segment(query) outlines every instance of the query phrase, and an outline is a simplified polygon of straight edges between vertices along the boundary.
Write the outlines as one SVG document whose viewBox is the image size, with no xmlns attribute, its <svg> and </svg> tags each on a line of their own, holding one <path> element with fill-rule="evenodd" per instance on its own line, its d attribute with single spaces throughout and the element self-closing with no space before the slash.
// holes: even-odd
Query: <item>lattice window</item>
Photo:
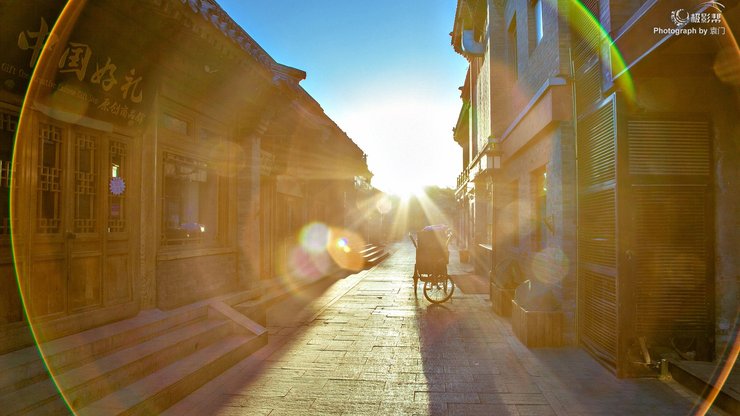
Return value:
<svg viewBox="0 0 740 416">
<path fill-rule="evenodd" d="M 61 223 L 61 182 L 63 173 L 62 162 L 62 129 L 56 126 L 40 123 L 39 130 L 38 173 L 37 196 L 37 232 L 47 234 L 60 232 Z"/>
<path fill-rule="evenodd" d="M 126 229 L 126 195 L 127 191 L 124 187 L 123 191 L 114 192 L 109 189 L 108 196 L 109 215 L 108 218 L 108 228 L 109 232 L 124 232 Z M 127 159 L 128 147 L 126 143 L 111 140 L 109 150 L 110 178 L 121 178 L 124 184 L 129 185 L 126 181 L 128 172 Z"/>
<path fill-rule="evenodd" d="M 0 112 L 0 130 L 12 133 L 16 132 L 18 121 L 18 116 L 8 113 Z"/>
<path fill-rule="evenodd" d="M 11 178 L 15 171 L 12 161 L 14 146 L 14 136 L 17 129 L 18 120 L 18 116 L 14 114 L 4 112 L 0 112 L 0 235 L 9 235 L 11 231 L 10 212 L 10 196 Z"/>
<path fill-rule="evenodd" d="M 219 199 L 223 182 L 215 168 L 209 163 L 165 152 L 163 165 L 164 173 L 163 206 L 163 231 L 161 239 L 163 245 L 169 245 L 200 244 L 214 241 L 218 237 Z"/>
<path fill-rule="evenodd" d="M 98 194 L 98 181 L 97 154 L 97 137 L 87 134 L 77 133 L 75 139 L 75 169 L 74 176 L 75 180 L 74 193 L 74 222 L 73 220 L 74 231 L 80 233 L 90 233 L 96 231 L 97 216 L 96 215 L 96 202 Z"/>
<path fill-rule="evenodd" d="M 9 189 L 11 186 L 11 178 L 14 171 L 12 161 L 12 155 L 10 160 L 0 160 L 0 188 Z"/>
</svg>

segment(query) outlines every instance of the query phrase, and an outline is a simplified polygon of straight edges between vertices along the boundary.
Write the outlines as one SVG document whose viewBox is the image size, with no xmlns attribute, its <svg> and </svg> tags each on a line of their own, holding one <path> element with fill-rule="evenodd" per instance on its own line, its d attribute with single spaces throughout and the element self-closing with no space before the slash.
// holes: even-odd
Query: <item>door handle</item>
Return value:
<svg viewBox="0 0 740 416">
<path fill-rule="evenodd" d="M 65 238 L 72 240 L 72 239 L 76 239 L 77 236 L 76 233 L 75 233 L 68 231 L 67 231 L 65 236 L 67 237 Z"/>
</svg>

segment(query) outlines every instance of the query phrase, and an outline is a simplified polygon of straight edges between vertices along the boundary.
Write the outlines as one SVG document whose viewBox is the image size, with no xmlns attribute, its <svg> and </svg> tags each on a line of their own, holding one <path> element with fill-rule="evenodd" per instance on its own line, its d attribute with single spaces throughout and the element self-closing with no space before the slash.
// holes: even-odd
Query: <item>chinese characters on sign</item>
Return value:
<svg viewBox="0 0 740 416">
<path fill-rule="evenodd" d="M 133 67 L 123 70 L 108 56 L 103 57 L 95 54 L 92 47 L 87 44 L 76 42 L 69 42 L 61 55 L 58 65 L 58 73 L 74 75 L 78 81 L 88 83 L 99 87 L 108 96 L 99 98 L 90 96 L 82 91 L 71 91 L 71 87 L 48 80 L 38 80 L 45 86 L 80 97 L 84 97 L 99 110 L 124 120 L 131 124 L 142 125 L 147 115 L 131 107 L 142 103 L 144 96 L 142 86 L 143 76 Z M 50 32 L 48 24 L 42 16 L 38 30 L 25 30 L 19 33 L 17 44 L 21 50 L 31 52 L 29 63 L 29 68 L 33 69 L 37 64 L 39 58 L 44 48 L 53 49 L 59 41 L 57 37 Z M 10 72 L 11 68 L 4 72 Z"/>
<path fill-rule="evenodd" d="M 73 73 L 77 76 L 78 80 L 83 81 L 85 76 L 86 71 L 89 60 L 92 54 L 90 47 L 84 44 L 70 42 L 68 46 L 63 53 L 60 59 L 59 66 L 59 73 Z"/>
<path fill-rule="evenodd" d="M 27 31 L 23 31 L 19 34 L 18 41 L 18 47 L 22 50 L 32 50 L 32 55 L 29 62 L 29 68 L 34 68 L 39 58 L 44 47 L 52 49 L 58 41 L 58 39 L 50 34 L 48 24 L 42 16 L 41 20 L 39 30 L 35 32 Z"/>
<path fill-rule="evenodd" d="M 112 101 L 108 98 L 105 98 L 103 102 L 96 107 L 100 110 L 107 112 L 115 116 L 119 116 L 123 119 L 127 119 L 135 122 L 140 125 L 144 122 L 145 114 L 128 107 L 127 105 L 122 105 L 116 101 Z"/>
</svg>

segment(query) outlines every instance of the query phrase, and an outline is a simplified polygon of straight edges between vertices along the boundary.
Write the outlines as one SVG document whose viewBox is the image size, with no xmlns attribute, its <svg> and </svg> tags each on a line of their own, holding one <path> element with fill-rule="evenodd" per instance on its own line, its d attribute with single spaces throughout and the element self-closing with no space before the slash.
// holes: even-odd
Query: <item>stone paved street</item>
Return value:
<svg viewBox="0 0 740 416">
<path fill-rule="evenodd" d="M 431 306 L 420 292 L 415 298 L 411 280 L 415 251 L 411 244 L 400 243 L 392 247 L 393 255 L 375 268 L 334 282 L 326 282 L 309 290 L 305 295 L 276 305 L 269 315 L 270 342 L 267 346 L 170 409 L 170 415 L 469 415 L 517 415 L 524 416 L 577 415 L 684 415 L 692 413 L 694 399 L 675 383 L 649 379 L 617 379 L 578 348 L 542 349 L 530 350 L 524 347 L 512 333 L 509 321 L 492 313 L 486 295 L 455 292 L 451 301 L 439 306 Z M 459 264 L 451 264 L 451 270 L 460 270 Z"/>
</svg>

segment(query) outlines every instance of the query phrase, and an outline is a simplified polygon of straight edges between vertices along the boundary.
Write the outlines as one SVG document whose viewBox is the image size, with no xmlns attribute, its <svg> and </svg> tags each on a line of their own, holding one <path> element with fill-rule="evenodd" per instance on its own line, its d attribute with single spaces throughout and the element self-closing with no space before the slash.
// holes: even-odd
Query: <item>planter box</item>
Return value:
<svg viewBox="0 0 740 416">
<path fill-rule="evenodd" d="M 532 311 L 528 311 L 518 305 L 516 301 L 512 299 L 511 304 L 511 309 L 512 317 L 511 322 L 513 332 L 526 347 L 557 347 L 562 345 L 562 337 L 563 315 L 561 311 L 548 312 Z"/>
<path fill-rule="evenodd" d="M 512 302 L 515 290 L 513 289 L 505 289 L 491 282 L 490 287 L 490 294 L 493 311 L 500 316 L 505 317 L 509 317 L 512 313 Z"/>
</svg>

